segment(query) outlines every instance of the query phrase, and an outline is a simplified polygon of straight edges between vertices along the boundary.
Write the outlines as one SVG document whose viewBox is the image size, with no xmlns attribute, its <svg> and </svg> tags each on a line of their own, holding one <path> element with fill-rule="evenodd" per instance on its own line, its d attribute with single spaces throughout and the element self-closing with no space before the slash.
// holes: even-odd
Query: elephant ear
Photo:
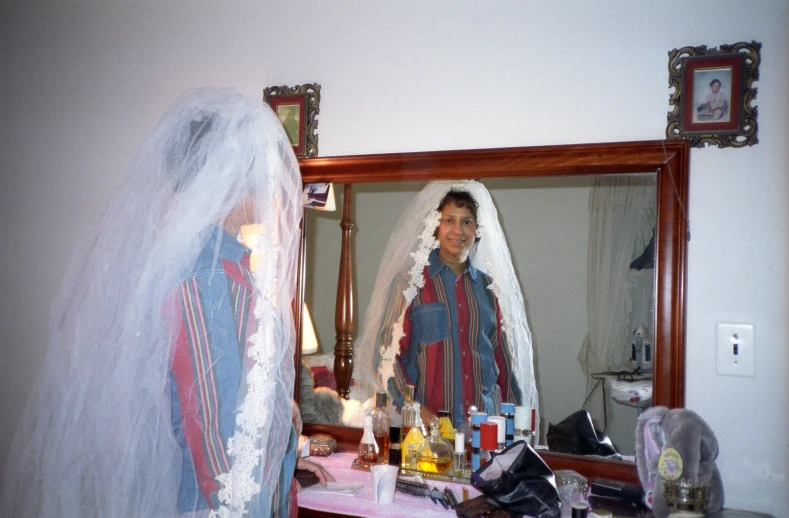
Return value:
<svg viewBox="0 0 789 518">
<path fill-rule="evenodd" d="M 646 493 L 645 501 L 651 508 L 651 495 L 658 475 L 657 471 L 658 460 L 666 443 L 665 434 L 662 425 L 663 418 L 669 410 L 665 407 L 653 407 L 644 412 L 637 421 L 635 442 L 636 448 L 636 461 L 639 477 Z"/>
</svg>

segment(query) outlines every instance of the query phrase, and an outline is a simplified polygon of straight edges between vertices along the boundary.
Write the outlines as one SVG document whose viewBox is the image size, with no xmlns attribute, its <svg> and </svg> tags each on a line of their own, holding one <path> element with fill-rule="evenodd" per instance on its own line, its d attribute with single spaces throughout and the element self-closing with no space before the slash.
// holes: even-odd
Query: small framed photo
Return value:
<svg viewBox="0 0 789 518">
<path fill-rule="evenodd" d="M 675 89 L 670 97 L 671 110 L 668 114 L 668 123 L 666 133 L 667 139 L 688 139 L 693 147 L 704 147 L 711 144 L 720 147 L 744 147 L 758 143 L 757 107 L 752 104 L 758 90 L 752 86 L 757 79 L 761 44 L 754 41 L 750 43 L 741 42 L 731 45 L 723 45 L 718 49 L 709 49 L 705 46 L 675 49 L 669 52 L 669 87 Z"/>
<path fill-rule="evenodd" d="M 318 138 L 316 134 L 320 97 L 320 84 L 302 84 L 294 87 L 280 86 L 268 87 L 264 89 L 263 96 L 264 100 L 272 109 L 281 121 L 290 140 L 297 158 L 314 157 L 318 156 Z"/>
</svg>

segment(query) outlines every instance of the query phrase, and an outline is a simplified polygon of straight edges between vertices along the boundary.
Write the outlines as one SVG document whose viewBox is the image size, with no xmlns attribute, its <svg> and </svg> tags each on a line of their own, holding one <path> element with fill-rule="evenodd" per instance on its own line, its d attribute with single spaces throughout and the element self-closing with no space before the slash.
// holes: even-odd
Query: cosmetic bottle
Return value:
<svg viewBox="0 0 789 518">
<path fill-rule="evenodd" d="M 406 385 L 404 392 L 404 403 L 400 410 L 401 418 L 401 444 L 408 434 L 411 427 L 415 425 L 417 416 L 414 409 L 414 385 Z"/>
<path fill-rule="evenodd" d="M 506 421 L 504 417 L 498 416 L 488 416 L 488 422 L 494 422 L 497 426 L 497 433 L 496 440 L 497 444 L 495 450 L 497 453 L 502 451 L 505 447 L 506 427 Z"/>
<path fill-rule="evenodd" d="M 372 426 L 374 437 L 379 449 L 378 456 L 379 463 L 383 464 L 387 463 L 389 459 L 390 443 L 390 419 L 387 409 L 387 393 L 382 391 L 376 393 L 375 404 L 375 409 L 372 414 Z"/>
<path fill-rule="evenodd" d="M 454 439 L 455 432 L 450 415 L 450 412 L 447 410 L 439 410 L 438 415 L 440 422 L 440 433 L 443 438 L 449 441 L 453 441 Z"/>
<path fill-rule="evenodd" d="M 466 477 L 466 446 L 465 437 L 462 432 L 455 432 L 452 473 L 454 477 Z"/>
<path fill-rule="evenodd" d="M 515 440 L 522 440 L 534 448 L 535 412 L 536 414 L 535 408 L 516 406 L 515 413 Z"/>
<path fill-rule="evenodd" d="M 515 427 L 514 423 L 515 413 L 515 405 L 511 403 L 501 403 L 500 408 L 500 415 L 505 418 L 506 425 L 505 432 L 505 446 L 510 446 L 514 440 L 514 433 Z"/>
<path fill-rule="evenodd" d="M 480 424 L 480 467 L 481 467 L 491 460 L 496 453 L 497 446 L 498 424 L 491 421 L 486 421 Z"/>
<path fill-rule="evenodd" d="M 418 470 L 418 452 L 425 438 L 421 429 L 422 426 L 420 414 L 420 407 L 419 403 L 413 401 L 413 386 L 406 386 L 406 403 L 403 407 L 402 412 L 402 422 L 401 433 L 402 437 L 400 446 L 401 448 L 401 468 L 405 469 Z"/>
<path fill-rule="evenodd" d="M 371 415 L 365 415 L 363 422 L 363 435 L 358 448 L 358 459 L 364 467 L 369 467 L 377 463 L 378 459 L 379 449 L 373 433 L 373 420 Z"/>
<path fill-rule="evenodd" d="M 471 442 L 471 470 L 476 471 L 480 466 L 480 425 L 487 420 L 487 414 L 483 412 L 477 412 L 471 415 L 471 431 L 472 435 Z"/>
<path fill-rule="evenodd" d="M 438 418 L 432 418 L 430 434 L 423 442 L 419 449 L 418 458 L 418 466 L 420 470 L 426 473 L 432 473 L 443 474 L 449 471 L 452 466 L 453 449 L 451 444 L 440 435 L 440 422 Z"/>
</svg>

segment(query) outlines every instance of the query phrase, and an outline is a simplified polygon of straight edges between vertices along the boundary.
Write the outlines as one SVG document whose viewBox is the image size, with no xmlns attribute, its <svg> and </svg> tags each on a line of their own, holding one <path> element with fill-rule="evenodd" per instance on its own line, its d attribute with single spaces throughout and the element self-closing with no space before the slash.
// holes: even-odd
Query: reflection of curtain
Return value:
<svg viewBox="0 0 789 518">
<path fill-rule="evenodd" d="M 597 179 L 590 193 L 589 206 L 590 213 L 588 259 L 588 284 L 587 303 L 588 333 L 578 357 L 587 378 L 591 373 L 625 369 L 629 355 L 633 329 L 630 329 L 630 315 L 633 303 L 630 286 L 629 264 L 643 252 L 651 237 L 655 221 L 656 192 L 654 178 L 646 175 L 637 177 L 621 176 L 607 176 Z"/>
</svg>

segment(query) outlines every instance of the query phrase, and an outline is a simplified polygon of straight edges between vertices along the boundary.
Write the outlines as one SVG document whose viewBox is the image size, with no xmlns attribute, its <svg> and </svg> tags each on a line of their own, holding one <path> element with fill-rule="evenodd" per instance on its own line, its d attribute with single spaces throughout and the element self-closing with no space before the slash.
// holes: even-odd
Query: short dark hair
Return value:
<svg viewBox="0 0 789 518">
<path fill-rule="evenodd" d="M 460 208 L 468 208 L 470 211 L 478 227 L 479 227 L 479 222 L 477 217 L 478 203 L 469 191 L 450 189 L 441 200 L 437 208 L 438 212 L 442 212 L 445 206 L 451 203 Z M 480 237 L 475 237 L 475 242 L 479 241 Z M 437 229 L 434 233 L 434 237 L 437 237 Z"/>
<path fill-rule="evenodd" d="M 479 205 L 473 196 L 468 191 L 451 189 L 446 194 L 439 203 L 437 210 L 440 212 L 447 204 L 452 203 L 461 208 L 468 208 L 471 212 L 475 220 L 477 220 L 477 210 Z"/>
<path fill-rule="evenodd" d="M 201 144 L 204 137 L 213 127 L 214 122 L 212 116 L 204 116 L 188 123 L 188 130 L 173 137 L 168 154 L 168 165 L 174 190 L 179 192 L 186 188 L 197 175 L 199 171 L 204 165 L 205 155 L 194 156 L 194 149 Z M 183 137 L 187 140 L 182 141 Z"/>
<path fill-rule="evenodd" d="M 709 86 L 711 87 L 713 84 L 717 83 L 722 86 L 722 84 L 720 80 L 716 78 L 715 78 L 710 82 Z"/>
</svg>

